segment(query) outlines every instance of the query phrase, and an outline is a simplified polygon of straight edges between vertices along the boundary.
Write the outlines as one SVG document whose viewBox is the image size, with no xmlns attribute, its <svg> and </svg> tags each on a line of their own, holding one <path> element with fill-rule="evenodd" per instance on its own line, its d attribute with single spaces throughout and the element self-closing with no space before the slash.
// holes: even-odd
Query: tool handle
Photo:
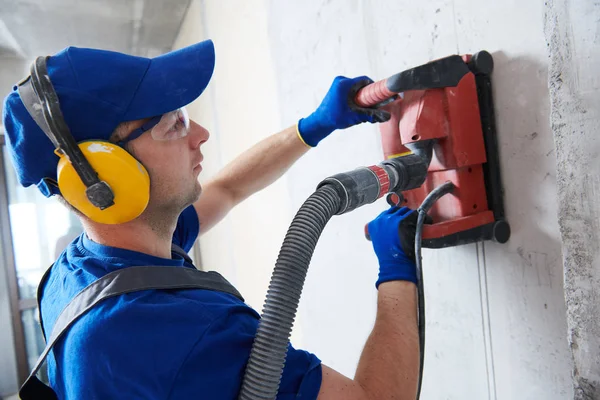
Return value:
<svg viewBox="0 0 600 400">
<path fill-rule="evenodd" d="M 423 90 L 457 86 L 462 78 L 469 72 L 469 68 L 460 56 L 453 55 L 448 57 L 436 60 L 408 70 L 400 72 L 385 79 L 368 85 L 361 89 L 355 97 L 356 104 L 361 107 L 372 107 L 394 96 L 399 93 L 411 90 Z M 483 54 L 477 57 L 481 60 L 475 62 L 480 66 L 483 71 L 490 71 L 493 66 L 489 61 L 491 56 Z"/>
<path fill-rule="evenodd" d="M 388 89 L 388 78 L 382 80 L 372 83 L 360 89 L 355 97 L 355 103 L 360 107 L 368 108 L 376 105 L 398 94 Z"/>
</svg>

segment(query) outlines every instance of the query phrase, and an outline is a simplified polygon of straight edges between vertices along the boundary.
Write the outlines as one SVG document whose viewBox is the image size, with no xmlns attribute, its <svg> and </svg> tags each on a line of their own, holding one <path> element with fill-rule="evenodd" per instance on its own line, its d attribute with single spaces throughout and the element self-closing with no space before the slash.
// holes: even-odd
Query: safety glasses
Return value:
<svg viewBox="0 0 600 400">
<path fill-rule="evenodd" d="M 176 110 L 154 117 L 145 123 L 140 127 L 131 132 L 129 136 L 118 143 L 121 146 L 137 138 L 147 131 L 149 131 L 153 139 L 159 141 L 175 140 L 187 136 L 190 124 L 188 114 L 185 108 L 183 107 Z"/>
</svg>

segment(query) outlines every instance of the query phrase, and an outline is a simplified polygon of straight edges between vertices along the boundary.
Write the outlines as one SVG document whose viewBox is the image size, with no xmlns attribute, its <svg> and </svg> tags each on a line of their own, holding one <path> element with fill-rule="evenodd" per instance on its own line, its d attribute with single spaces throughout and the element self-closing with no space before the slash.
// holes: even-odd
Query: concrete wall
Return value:
<svg viewBox="0 0 600 400">
<path fill-rule="evenodd" d="M 600 53 L 598 49 L 600 42 L 600 3 L 581 0 L 554 0 L 548 2 L 546 13 L 546 35 L 550 56 L 549 83 L 552 107 L 551 120 L 557 152 L 557 167 L 559 210 L 559 221 L 562 237 L 568 319 L 568 335 L 574 362 L 573 374 L 575 389 L 575 399 L 600 399 L 600 244 L 598 234 L 600 230 L 600 204 L 597 199 L 600 192 L 600 92 Z"/>
<path fill-rule="evenodd" d="M 215 41 L 217 52 L 216 74 L 208 92 L 194 107 L 193 116 L 206 124 L 214 135 L 205 150 L 208 176 L 258 139 L 294 123 L 316 108 L 336 75 L 384 77 L 401 70 L 446 55 L 486 49 L 494 54 L 496 65 L 493 79 L 507 214 L 514 235 L 507 245 L 483 243 L 424 253 L 428 322 L 423 398 L 468 399 L 571 399 L 571 360 L 565 333 L 567 329 L 563 292 L 559 227 L 557 221 L 555 151 L 550 127 L 546 44 L 544 38 L 544 4 L 540 1 L 505 0 L 493 3 L 467 0 L 417 2 L 407 1 L 234 1 L 208 2 L 193 1 L 176 46 L 180 46 L 210 37 Z M 321 179 L 333 173 L 381 161 L 381 146 L 376 126 L 364 125 L 334 134 L 300 160 L 280 181 L 239 207 L 217 228 L 200 239 L 205 268 L 220 270 L 238 286 L 251 305 L 261 310 L 265 291 L 284 233 L 296 210 Z M 362 226 L 386 206 L 382 201 L 331 220 L 315 252 L 303 294 L 292 341 L 297 346 L 313 352 L 332 367 L 351 377 L 375 316 L 377 262 L 369 243 L 363 239 Z"/>
<path fill-rule="evenodd" d="M 264 3 L 236 1 L 213 2 L 193 1 L 175 43 L 176 48 L 208 38 L 213 40 L 216 48 L 217 66 L 211 82 L 205 94 L 190 106 L 190 116 L 211 131 L 211 138 L 203 147 L 205 159 L 200 180 L 204 181 L 237 156 L 257 142 L 284 128 L 279 119 L 279 102 L 275 88 L 276 78 L 270 54 L 269 38 L 267 28 L 267 9 Z M 218 270 L 236 285 L 250 305 L 261 311 L 272 268 L 275 263 L 279 247 L 294 213 L 289 206 L 289 198 L 286 180 L 282 179 L 273 185 L 250 198 L 231 212 L 228 217 L 200 239 L 203 268 Z"/>
</svg>

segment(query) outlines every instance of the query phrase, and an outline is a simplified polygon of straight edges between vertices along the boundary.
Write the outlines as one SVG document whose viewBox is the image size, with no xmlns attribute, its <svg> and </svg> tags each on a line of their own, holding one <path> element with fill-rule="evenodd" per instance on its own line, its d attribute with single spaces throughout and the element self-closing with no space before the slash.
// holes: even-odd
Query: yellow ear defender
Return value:
<svg viewBox="0 0 600 400">
<path fill-rule="evenodd" d="M 104 141 L 86 141 L 78 143 L 79 148 L 92 167 L 97 173 L 100 180 L 107 183 L 114 194 L 114 204 L 102 210 L 91 203 L 86 194 L 86 188 L 73 166 L 66 157 L 59 154 L 60 160 L 57 167 L 58 185 L 62 195 L 66 201 L 93 221 L 106 224 L 118 224 L 130 221 L 139 216 L 145 209 L 149 200 L 150 179 L 147 171 L 144 166 L 126 151 L 116 144 Z"/>
<path fill-rule="evenodd" d="M 121 224 L 137 218 L 147 207 L 150 191 L 150 181 L 148 173 L 144 166 L 120 146 L 106 141 L 87 141 L 76 143 L 62 115 L 57 95 L 50 80 L 46 65 L 46 57 L 38 57 L 31 67 L 31 75 L 17 85 L 19 94 L 28 112 L 56 147 L 55 153 L 60 157 L 57 168 L 58 186 L 62 195 L 67 202 L 93 221 L 105 224 Z"/>
</svg>

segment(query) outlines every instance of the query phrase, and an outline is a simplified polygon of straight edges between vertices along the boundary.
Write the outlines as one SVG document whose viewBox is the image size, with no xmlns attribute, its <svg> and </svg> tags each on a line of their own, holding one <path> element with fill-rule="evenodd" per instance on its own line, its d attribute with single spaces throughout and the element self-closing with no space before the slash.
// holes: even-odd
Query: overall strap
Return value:
<svg viewBox="0 0 600 400">
<path fill-rule="evenodd" d="M 36 296 L 38 312 L 38 318 L 44 339 L 45 341 L 47 337 L 43 323 L 42 315 L 41 304 L 42 293 L 48 279 L 51 271 L 54 264 L 52 264 L 45 272 L 42 277 L 39 284 L 38 284 Z"/>
<path fill-rule="evenodd" d="M 171 249 L 172 253 L 175 253 L 179 255 L 184 258 L 185 261 L 192 265 L 194 265 L 192 260 L 184 249 L 173 243 L 171 245 Z"/>
<path fill-rule="evenodd" d="M 43 289 L 48 279 L 52 268 L 54 264 L 52 264 L 45 272 L 42 277 L 39 284 L 38 284 L 36 296 L 38 309 L 38 318 L 44 339 L 46 340 L 47 336 L 44 328 L 42 316 L 41 301 Z M 171 243 L 171 252 L 180 255 L 187 262 L 192 265 L 194 265 L 192 260 L 184 249 L 173 243 Z"/>
<path fill-rule="evenodd" d="M 61 312 L 56 321 L 46 346 L 29 376 L 21 388 L 19 393 L 21 400 L 46 399 L 56 400 L 57 396 L 51 388 L 40 381 L 36 375 L 46 358 L 48 354 L 55 344 L 75 322 L 97 304 L 106 299 L 128 293 L 145 290 L 186 289 L 200 289 L 217 291 L 230 294 L 244 301 L 240 293 L 224 278 L 216 272 L 211 271 L 207 272 L 185 267 L 143 266 L 125 268 L 112 272 L 93 282 L 78 293 Z M 39 286 L 42 287 L 46 280 L 48 272 L 47 271 Z M 38 305 L 40 300 L 41 289 L 38 289 Z"/>
</svg>

